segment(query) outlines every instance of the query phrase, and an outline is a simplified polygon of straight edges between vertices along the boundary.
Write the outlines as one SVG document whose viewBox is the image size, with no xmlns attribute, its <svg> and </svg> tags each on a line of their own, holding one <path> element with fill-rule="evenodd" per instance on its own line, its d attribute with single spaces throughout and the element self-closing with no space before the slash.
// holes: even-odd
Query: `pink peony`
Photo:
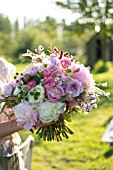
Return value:
<svg viewBox="0 0 113 170">
<path fill-rule="evenodd" d="M 92 74 L 91 75 L 89 69 L 82 64 L 75 64 L 75 68 L 73 65 L 72 69 L 70 66 L 70 70 L 71 69 L 74 71 L 73 69 L 76 69 L 74 70 L 79 69 L 79 71 L 78 72 L 74 72 L 72 75 L 73 78 L 76 79 L 82 83 L 85 88 L 87 88 L 91 86 L 94 86 L 94 80 Z"/>
<path fill-rule="evenodd" d="M 14 113 L 16 118 L 17 124 L 21 127 L 22 127 L 27 130 L 30 130 L 32 127 L 33 126 L 35 125 L 37 121 L 38 113 L 32 109 L 32 105 L 28 102 L 26 101 L 22 101 L 21 103 L 13 107 Z"/>
</svg>

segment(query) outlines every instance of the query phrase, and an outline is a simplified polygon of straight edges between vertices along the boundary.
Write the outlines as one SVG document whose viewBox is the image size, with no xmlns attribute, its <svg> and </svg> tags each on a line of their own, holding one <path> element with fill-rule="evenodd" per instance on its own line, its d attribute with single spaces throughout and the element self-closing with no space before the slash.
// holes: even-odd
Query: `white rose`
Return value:
<svg viewBox="0 0 113 170">
<path fill-rule="evenodd" d="M 44 96 L 45 91 L 43 86 L 39 85 L 36 86 L 32 89 L 29 91 L 28 96 L 28 101 L 31 103 L 39 103 L 43 102 Z"/>
<path fill-rule="evenodd" d="M 15 97 L 16 96 L 21 92 L 21 89 L 17 87 L 16 87 L 13 93 Z"/>
<path fill-rule="evenodd" d="M 59 115 L 63 113 L 66 107 L 66 104 L 62 102 L 58 102 L 52 103 L 54 102 L 45 101 L 47 102 L 44 102 L 39 105 L 37 110 L 39 115 L 39 119 L 43 122 L 41 123 L 48 123 L 53 121 L 57 121 L 59 119 Z"/>
</svg>

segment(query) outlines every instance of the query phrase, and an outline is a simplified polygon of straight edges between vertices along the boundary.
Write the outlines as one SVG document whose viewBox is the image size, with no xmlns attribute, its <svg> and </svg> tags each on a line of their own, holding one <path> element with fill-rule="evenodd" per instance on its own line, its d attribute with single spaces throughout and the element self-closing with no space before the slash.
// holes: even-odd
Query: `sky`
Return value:
<svg viewBox="0 0 113 170">
<path fill-rule="evenodd" d="M 23 18 L 26 17 L 26 19 L 34 19 L 34 20 L 38 19 L 42 21 L 45 20 L 46 16 L 54 17 L 54 18 L 58 20 L 59 23 L 62 19 L 65 19 L 67 24 L 68 24 L 72 21 L 74 21 L 76 17 L 71 11 L 62 9 L 54 4 L 55 0 L 0 0 L 0 13 L 5 14 L 3 15 L 8 16 L 12 23 L 13 22 L 17 19 L 19 20 L 19 23 L 22 28 L 23 24 Z"/>
</svg>

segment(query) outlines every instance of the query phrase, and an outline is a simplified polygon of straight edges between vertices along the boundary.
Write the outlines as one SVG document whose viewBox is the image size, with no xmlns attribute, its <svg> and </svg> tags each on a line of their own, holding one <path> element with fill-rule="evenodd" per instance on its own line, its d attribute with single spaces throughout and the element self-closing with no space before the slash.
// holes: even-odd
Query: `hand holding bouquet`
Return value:
<svg viewBox="0 0 113 170">
<path fill-rule="evenodd" d="M 59 53 L 57 48 L 51 48 L 49 55 L 45 54 L 43 46 L 39 46 L 35 53 L 28 50 L 24 56 L 28 56 L 31 57 L 31 63 L 20 73 L 16 73 L 13 80 L 8 83 L 3 89 L 2 98 L 0 102 L 5 102 L 0 113 L 5 112 L 5 108 L 11 108 L 13 111 L 13 115 L 15 115 L 18 126 L 23 127 L 24 129 L 33 131 L 34 127 L 39 126 L 39 128 L 36 133 L 38 135 L 39 139 L 42 138 L 49 141 L 54 140 L 61 141 L 63 137 L 67 139 L 69 135 L 75 133 L 67 125 L 64 121 L 70 121 L 71 116 L 71 112 L 77 113 L 75 112 L 81 111 L 86 114 L 93 109 L 97 107 L 96 102 L 100 95 L 109 96 L 109 93 L 106 93 L 96 86 L 95 82 L 91 73 L 90 72 L 90 68 L 83 65 L 76 61 L 75 57 L 69 54 L 69 52 L 64 52 L 62 49 Z M 100 85 L 106 85 L 106 82 Z"/>
</svg>

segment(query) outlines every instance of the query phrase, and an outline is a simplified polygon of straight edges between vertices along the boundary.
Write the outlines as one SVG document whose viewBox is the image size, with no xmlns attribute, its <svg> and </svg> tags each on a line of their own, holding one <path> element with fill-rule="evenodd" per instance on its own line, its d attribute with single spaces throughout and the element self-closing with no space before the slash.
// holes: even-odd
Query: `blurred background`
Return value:
<svg viewBox="0 0 113 170">
<path fill-rule="evenodd" d="M 26 52 L 27 49 L 34 51 L 38 45 L 43 45 L 46 51 L 50 43 L 55 46 L 60 50 L 68 51 L 77 57 L 77 60 L 81 62 L 87 66 L 91 66 L 92 70 L 91 70 L 97 83 L 108 81 L 108 87 L 103 90 L 111 92 L 111 101 L 103 97 L 98 103 L 98 108 L 86 116 L 77 114 L 73 115 L 73 121 L 69 125 L 75 130 L 75 134 L 68 139 L 58 143 L 56 142 L 43 142 L 38 140 L 35 134 L 32 135 L 35 137 L 35 142 L 32 159 L 31 170 L 38 170 L 36 169 L 45 170 L 67 170 L 65 169 L 74 170 L 113 170 L 113 148 L 107 143 L 101 143 L 101 138 L 109 123 L 109 121 L 113 116 L 113 87 L 112 89 L 113 81 L 113 0 L 58 0 L 60 1 L 52 0 L 0 0 L 0 56 L 5 58 L 9 61 L 16 65 L 18 71 L 21 71 L 27 63 L 19 64 L 23 59 L 22 54 Z M 31 132 L 20 132 L 23 142 Z"/>
</svg>

